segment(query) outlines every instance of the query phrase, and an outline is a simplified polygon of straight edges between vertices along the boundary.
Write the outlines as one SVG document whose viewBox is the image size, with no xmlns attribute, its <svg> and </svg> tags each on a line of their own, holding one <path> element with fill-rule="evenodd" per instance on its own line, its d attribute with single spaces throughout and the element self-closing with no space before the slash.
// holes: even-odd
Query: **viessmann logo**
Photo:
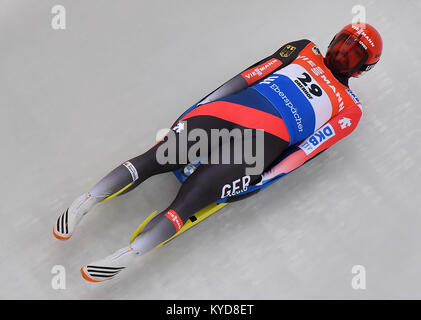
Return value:
<svg viewBox="0 0 421 320">
<path fill-rule="evenodd" d="M 364 37 L 372 47 L 375 47 L 375 45 L 371 38 L 363 31 L 365 30 L 356 26 L 352 25 L 352 28 L 358 32 L 356 33 Z"/>
<path fill-rule="evenodd" d="M 317 65 L 311 60 L 308 57 L 304 56 L 298 56 L 299 57 L 296 59 L 300 59 L 307 62 L 312 68 L 313 69 L 311 69 L 314 75 L 321 78 L 326 84 L 332 90 L 338 101 L 338 108 L 340 112 L 344 107 L 344 104 L 343 99 L 341 95 L 340 90 L 337 90 L 336 88 L 326 76 L 321 68 L 317 67 Z"/>
<path fill-rule="evenodd" d="M 170 209 L 164 216 L 168 218 L 173 224 L 175 227 L 177 232 L 182 228 L 183 224 L 182 220 L 181 219 L 178 214 L 174 211 Z"/>
<path fill-rule="evenodd" d="M 271 72 L 277 68 L 282 65 L 282 62 L 277 59 L 273 58 L 271 59 L 265 63 L 254 68 L 244 72 L 241 74 L 246 80 L 249 84 L 253 82 L 254 78 L 260 78 L 263 76 L 267 75 Z"/>
</svg>

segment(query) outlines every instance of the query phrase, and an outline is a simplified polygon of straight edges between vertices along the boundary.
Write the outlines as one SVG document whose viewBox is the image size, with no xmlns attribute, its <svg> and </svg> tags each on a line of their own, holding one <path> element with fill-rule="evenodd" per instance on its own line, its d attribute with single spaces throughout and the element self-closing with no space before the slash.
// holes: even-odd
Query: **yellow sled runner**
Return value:
<svg viewBox="0 0 421 320">
<path fill-rule="evenodd" d="M 229 203 L 224 203 L 216 204 L 218 203 L 213 203 L 198 211 L 193 216 L 189 218 L 183 226 L 175 235 L 156 246 L 155 248 L 159 247 L 164 244 L 176 237 L 205 219 L 211 215 L 218 211 Z M 151 214 L 143 221 L 132 235 L 130 239 L 130 243 L 132 243 L 136 237 L 140 234 L 143 229 L 147 224 L 157 213 L 157 211 L 155 211 Z"/>
<path fill-rule="evenodd" d="M 178 232 L 170 238 L 166 240 L 154 247 L 155 248 L 159 247 L 164 244 L 178 236 L 205 219 L 216 212 L 224 207 L 229 203 L 223 202 L 219 203 L 213 203 L 201 209 L 188 219 Z M 191 165 L 193 164 L 188 164 L 183 168 L 173 171 L 174 174 L 181 183 L 184 183 L 187 178 L 200 164 Z M 139 236 L 144 228 L 148 223 L 157 213 L 157 211 L 155 211 L 151 214 L 143 221 L 132 235 L 130 239 L 131 244 L 137 236 Z"/>
</svg>

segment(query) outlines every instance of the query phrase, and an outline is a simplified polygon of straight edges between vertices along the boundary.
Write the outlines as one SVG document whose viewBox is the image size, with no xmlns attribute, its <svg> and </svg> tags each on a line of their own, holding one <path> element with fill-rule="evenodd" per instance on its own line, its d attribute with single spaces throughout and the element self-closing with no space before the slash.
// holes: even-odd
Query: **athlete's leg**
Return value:
<svg viewBox="0 0 421 320">
<path fill-rule="evenodd" d="M 243 164 L 201 164 L 197 170 L 187 179 L 181 187 L 176 197 L 169 207 L 150 220 L 130 245 L 101 260 L 96 261 L 86 266 L 82 267 L 81 271 L 84 278 L 89 281 L 98 282 L 111 279 L 128 266 L 136 261 L 135 257 L 144 254 L 163 242 L 172 237 L 195 212 L 209 204 L 214 202 L 223 196 L 223 190 L 225 185 L 238 186 L 243 189 L 246 185 L 251 184 L 258 179 L 261 175 L 250 176 L 246 175 L 246 166 Z M 265 135 L 265 168 L 274 161 L 279 154 L 288 147 L 288 143 L 270 135 Z"/>
<path fill-rule="evenodd" d="M 175 199 L 168 208 L 155 216 L 144 228 L 138 237 L 131 243 L 131 248 L 142 255 L 161 243 L 172 237 L 194 213 L 209 204 L 214 202 L 221 197 L 222 187 L 226 184 L 232 184 L 233 181 L 240 179 L 239 182 L 244 176 L 244 168 L 240 165 L 231 165 L 223 164 L 219 165 L 201 165 L 184 183 L 181 187 Z M 248 184 L 252 182 L 250 177 L 246 177 L 244 182 Z"/>
<path fill-rule="evenodd" d="M 56 238 L 66 240 L 70 238 L 75 228 L 83 216 L 97 204 L 129 191 L 133 189 L 148 178 L 156 174 L 171 171 L 176 169 L 184 164 L 178 163 L 159 163 L 156 158 L 156 153 L 160 145 L 166 142 L 167 136 L 144 153 L 123 163 L 110 172 L 89 190 L 74 200 L 67 210 L 61 214 L 53 228 L 53 233 Z M 178 141 L 177 136 L 170 142 L 175 144 L 175 153 L 178 149 Z"/>
<path fill-rule="evenodd" d="M 181 187 L 176 197 L 169 207 L 154 217 L 144 228 L 137 238 L 131 243 L 131 249 L 140 254 L 144 254 L 161 243 L 172 237 L 194 213 L 208 205 L 227 195 L 228 191 L 232 193 L 239 190 L 243 190 L 260 179 L 260 174 L 251 176 L 246 174 L 247 165 L 245 163 L 237 164 L 232 163 L 228 164 L 202 164 L 184 183 Z M 265 134 L 264 168 L 268 167 L 288 146 L 288 143 L 280 139 L 269 134 Z M 233 148 L 231 148 L 231 157 L 233 154 Z"/>
<path fill-rule="evenodd" d="M 126 161 L 109 173 L 96 184 L 87 192 L 78 197 L 58 219 L 53 230 L 54 237 L 64 240 L 69 239 L 81 218 L 97 204 L 110 199 L 134 188 L 151 176 L 158 173 L 171 171 L 181 166 L 183 164 L 160 164 L 156 162 L 155 153 L 160 144 L 158 144 L 143 154 L 130 160 Z"/>
<path fill-rule="evenodd" d="M 234 124 L 214 117 L 202 116 L 198 116 L 185 120 L 183 124 L 186 132 L 180 133 L 173 132 L 146 152 L 125 162 L 113 170 L 103 178 L 87 192 L 78 197 L 62 215 L 60 215 L 53 229 L 53 234 L 58 238 L 64 240 L 69 239 L 83 216 L 97 204 L 132 190 L 148 178 L 154 175 L 175 170 L 186 164 L 186 157 L 182 155 L 196 142 L 194 141 L 183 140 L 192 130 L 200 128 L 204 130 L 209 137 L 211 129 L 220 127 L 233 128 Z M 160 162 L 157 156 L 160 146 L 165 143 L 174 146 L 170 148 L 175 153 L 170 162 Z M 209 142 L 208 149 L 211 150 L 211 142 Z M 179 146 L 185 142 L 185 148 Z"/>
</svg>

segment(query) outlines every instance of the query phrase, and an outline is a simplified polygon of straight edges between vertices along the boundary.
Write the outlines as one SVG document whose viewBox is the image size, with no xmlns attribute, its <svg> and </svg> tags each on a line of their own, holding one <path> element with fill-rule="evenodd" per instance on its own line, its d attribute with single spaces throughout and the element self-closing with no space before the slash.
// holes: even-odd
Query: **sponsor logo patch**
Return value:
<svg viewBox="0 0 421 320">
<path fill-rule="evenodd" d="M 185 123 L 182 121 L 178 123 L 172 130 L 176 132 L 177 133 L 179 133 L 185 129 Z"/>
<path fill-rule="evenodd" d="M 346 89 L 347 94 L 352 98 L 355 103 L 359 103 L 360 102 L 358 98 L 350 89 Z"/>
<path fill-rule="evenodd" d="M 183 169 L 183 174 L 185 177 L 189 177 L 196 169 L 196 168 L 193 164 L 190 164 L 186 165 Z"/>
<path fill-rule="evenodd" d="M 303 132 L 303 128 L 302 119 L 300 115 L 297 110 L 292 103 L 285 94 L 285 93 L 281 91 L 278 85 L 274 84 L 273 83 L 270 87 L 275 93 L 279 95 L 279 96 L 283 101 L 286 107 L 290 109 L 292 115 L 295 121 L 299 132 Z"/>
<path fill-rule="evenodd" d="M 176 233 L 177 232 L 182 228 L 183 224 L 182 220 L 181 219 L 177 213 L 173 210 L 169 210 L 164 216 L 166 217 L 172 222 L 176 229 Z"/>
<path fill-rule="evenodd" d="M 342 130 L 346 128 L 346 127 L 350 127 L 351 125 L 351 119 L 344 117 L 338 121 L 338 124 L 340 124 Z"/>
<path fill-rule="evenodd" d="M 321 54 L 320 50 L 319 49 L 315 44 L 312 48 L 312 50 L 316 55 L 320 56 Z"/>
<path fill-rule="evenodd" d="M 250 69 L 242 73 L 241 74 L 248 84 L 250 84 L 254 82 L 256 78 L 258 79 L 263 77 L 269 74 L 274 70 L 283 64 L 282 63 L 279 59 L 277 59 L 273 58 L 268 61 L 252 69 Z"/>
<path fill-rule="evenodd" d="M 333 127 L 329 124 L 327 124 L 318 130 L 312 135 L 309 137 L 302 143 L 298 146 L 301 149 L 308 155 L 315 151 L 317 149 L 328 140 L 334 136 L 335 136 L 335 132 Z"/>
<path fill-rule="evenodd" d="M 296 47 L 291 45 L 287 45 L 280 51 L 279 55 L 284 58 L 286 58 L 290 56 L 296 49 Z"/>
<path fill-rule="evenodd" d="M 132 177 L 133 182 L 136 181 L 139 177 L 138 178 L 138 173 L 135 167 L 128 161 L 126 161 L 123 165 L 128 169 Z"/>
<path fill-rule="evenodd" d="M 352 28 L 357 31 L 358 36 L 359 35 L 358 39 L 364 37 L 372 47 L 375 47 L 375 45 L 373 41 L 365 32 L 363 28 L 359 28 L 358 26 L 352 25 Z M 363 42 L 362 44 L 365 46 L 365 45 Z M 361 41 L 360 42 L 361 44 Z"/>
</svg>

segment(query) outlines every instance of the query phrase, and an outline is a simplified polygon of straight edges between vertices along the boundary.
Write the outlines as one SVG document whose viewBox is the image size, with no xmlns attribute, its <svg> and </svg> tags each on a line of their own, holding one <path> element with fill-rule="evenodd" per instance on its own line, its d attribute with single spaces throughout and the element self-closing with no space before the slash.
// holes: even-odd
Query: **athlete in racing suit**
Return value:
<svg viewBox="0 0 421 320">
<path fill-rule="evenodd" d="M 153 217 L 130 245 L 111 256 L 83 267 L 82 272 L 85 279 L 95 282 L 111 279 L 128 264 L 122 257 L 141 255 L 173 236 L 194 213 L 204 207 L 219 200 L 229 201 L 236 196 L 234 181 L 239 181 L 239 190 L 247 190 L 249 186 L 257 190 L 266 183 L 276 179 L 296 169 L 348 135 L 356 128 L 362 115 L 362 109 L 358 99 L 348 86 L 348 77 L 331 71 L 316 45 L 307 39 L 287 43 L 273 54 L 248 68 L 227 82 L 182 114 L 172 127 L 177 138 L 183 130 L 189 132 L 200 127 L 210 135 L 211 129 L 238 129 L 242 132 L 247 129 L 264 130 L 264 166 L 259 174 L 249 175 L 245 173 L 246 166 L 245 162 L 219 164 L 203 163 L 186 179 L 172 203 L 164 210 Z M 53 233 L 58 239 L 68 239 L 82 216 L 97 203 L 129 191 L 153 175 L 179 169 L 186 165 L 179 151 L 176 163 L 161 164 L 157 160 L 157 149 L 168 141 L 167 136 L 145 153 L 124 163 L 112 171 L 89 191 L 77 199 L 59 218 L 54 226 Z M 189 142 L 184 152 L 188 151 L 194 143 Z M 179 142 L 176 137 L 175 143 L 178 150 Z M 231 156 L 235 150 L 230 146 Z M 223 188 L 229 184 L 228 192 Z M 257 139 L 252 135 L 251 140 Z"/>
</svg>

